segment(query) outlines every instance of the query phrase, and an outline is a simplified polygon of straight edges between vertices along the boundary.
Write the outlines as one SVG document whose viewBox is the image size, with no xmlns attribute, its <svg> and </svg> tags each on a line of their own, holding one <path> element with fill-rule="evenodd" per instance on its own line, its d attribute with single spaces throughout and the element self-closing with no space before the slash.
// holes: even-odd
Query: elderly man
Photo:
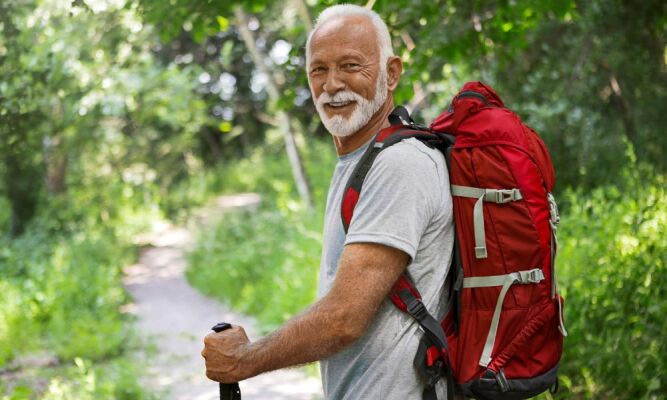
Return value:
<svg viewBox="0 0 667 400">
<path fill-rule="evenodd" d="M 391 305 L 387 296 L 394 283 L 406 271 L 421 293 L 428 310 L 434 315 L 441 315 L 446 290 L 444 283 L 450 261 L 453 242 L 453 222 L 447 170 L 442 154 L 413 139 L 408 139 L 382 152 L 367 175 L 354 217 L 346 235 L 341 221 L 340 208 L 344 187 L 357 162 L 376 133 L 389 125 L 387 118 L 394 107 L 392 94 L 397 86 L 403 68 L 401 59 L 393 54 L 388 28 L 376 13 L 358 6 L 341 5 L 328 8 L 319 17 L 306 45 L 308 79 L 318 114 L 333 138 L 339 160 L 333 175 L 326 206 L 323 249 L 320 268 L 319 301 L 268 336 L 251 344 L 241 327 L 207 335 L 202 353 L 206 360 L 208 378 L 222 382 L 239 381 L 264 372 L 320 360 L 325 398 L 330 399 L 420 399 L 424 386 L 413 365 L 421 334 L 417 322 Z M 444 385 L 443 381 L 437 386 L 438 398 L 444 399 Z"/>
</svg>

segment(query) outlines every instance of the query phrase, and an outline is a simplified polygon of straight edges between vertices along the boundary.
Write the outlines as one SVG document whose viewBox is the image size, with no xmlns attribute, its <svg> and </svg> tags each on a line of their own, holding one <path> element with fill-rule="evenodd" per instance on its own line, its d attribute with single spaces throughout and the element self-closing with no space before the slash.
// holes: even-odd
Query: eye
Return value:
<svg viewBox="0 0 667 400">
<path fill-rule="evenodd" d="M 324 67 L 320 66 L 317 66 L 311 69 L 311 74 L 315 74 L 324 72 L 326 69 Z"/>
<path fill-rule="evenodd" d="M 355 70 L 360 68 L 360 64 L 356 63 L 344 63 L 342 67 L 347 70 Z"/>
</svg>

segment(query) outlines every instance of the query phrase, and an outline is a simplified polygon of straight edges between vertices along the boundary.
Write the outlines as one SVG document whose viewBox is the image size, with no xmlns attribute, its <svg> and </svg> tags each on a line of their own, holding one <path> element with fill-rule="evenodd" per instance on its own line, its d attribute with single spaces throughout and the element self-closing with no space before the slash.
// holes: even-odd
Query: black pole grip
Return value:
<svg viewBox="0 0 667 400">
<path fill-rule="evenodd" d="M 241 394 L 240 389 L 238 383 L 231 383 L 227 384 L 223 383 L 219 383 L 220 395 L 220 400 L 241 400 Z M 233 326 L 229 323 L 221 322 L 223 323 L 218 323 L 210 329 L 216 332 L 220 332 L 231 328 Z"/>
</svg>

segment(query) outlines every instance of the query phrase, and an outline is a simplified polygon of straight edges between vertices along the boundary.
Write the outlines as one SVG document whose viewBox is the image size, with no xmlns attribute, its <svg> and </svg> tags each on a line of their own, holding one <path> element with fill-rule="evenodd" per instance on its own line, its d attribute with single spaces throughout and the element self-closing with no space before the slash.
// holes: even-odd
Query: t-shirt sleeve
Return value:
<svg viewBox="0 0 667 400">
<path fill-rule="evenodd" d="M 346 237 L 345 244 L 358 243 L 377 243 L 404 251 L 413 259 L 419 246 L 419 242 L 434 214 L 437 202 L 441 200 L 441 183 L 435 161 L 431 157 L 426 146 L 420 143 L 411 143 L 401 142 L 385 150 L 378 156 L 366 177 Z"/>
</svg>

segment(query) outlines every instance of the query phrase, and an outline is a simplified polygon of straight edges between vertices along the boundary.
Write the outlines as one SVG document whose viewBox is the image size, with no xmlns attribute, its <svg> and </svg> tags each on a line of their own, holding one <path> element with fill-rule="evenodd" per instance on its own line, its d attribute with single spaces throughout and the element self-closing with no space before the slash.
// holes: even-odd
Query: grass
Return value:
<svg viewBox="0 0 667 400">
<path fill-rule="evenodd" d="M 662 355 L 667 354 L 667 321 L 664 317 L 667 313 L 667 188 L 664 177 L 654 177 L 649 170 L 630 170 L 619 181 L 619 185 L 599 188 L 589 193 L 570 191 L 566 195 L 569 205 L 565 211 L 559 239 L 561 244 L 557 262 L 562 290 L 566 299 L 565 317 L 569 335 L 565 340 L 565 350 L 562 365 L 562 382 L 569 393 L 561 398 L 662 399 L 667 391 L 667 363 Z"/>
<path fill-rule="evenodd" d="M 0 397 L 3 400 L 28 400 L 38 397 L 44 400 L 68 400 L 72 399 L 87 400 L 109 399 L 122 400 L 151 400 L 157 398 L 146 392 L 137 379 L 141 373 L 141 369 L 134 360 L 130 361 L 122 358 L 116 358 L 110 361 L 96 363 L 82 358 L 76 358 L 68 364 L 34 373 L 40 375 L 45 384 L 41 390 L 35 391 L 34 378 L 21 385 L 21 378 L 16 382 L 11 394 Z"/>
<path fill-rule="evenodd" d="M 267 153 L 260 150 L 247 159 L 230 166 L 220 172 L 228 192 L 259 191 L 265 197 L 259 211 L 227 214 L 220 222 L 211 227 L 207 227 L 200 232 L 196 248 L 188 255 L 189 267 L 186 274 L 189 281 L 204 293 L 218 298 L 240 311 L 257 317 L 264 331 L 273 329 L 314 301 L 321 249 L 322 209 L 329 181 L 336 158 L 331 143 L 313 141 L 304 157 L 304 164 L 309 176 L 316 204 L 316 210 L 308 211 L 297 201 L 287 160 L 282 153 Z"/>
<path fill-rule="evenodd" d="M 319 216 L 314 214 L 299 217 L 287 215 L 275 210 L 262 210 L 255 213 L 239 213 L 226 216 L 222 222 L 200 234 L 197 248 L 188 256 L 190 267 L 187 271 L 187 278 L 196 287 L 206 294 L 221 299 L 237 310 L 257 317 L 265 331 L 273 329 L 314 301 L 319 263 L 321 237 Z"/>
<path fill-rule="evenodd" d="M 32 222 L 26 233 L 16 239 L 0 238 L 0 351 L 0 370 L 37 355 L 53 359 L 56 365 L 48 368 L 21 367 L 14 373 L 0 375 L 0 399 L 147 399 L 151 396 L 139 384 L 140 370 L 133 356 L 140 348 L 130 317 L 120 312 L 121 306 L 130 301 L 121 285 L 122 267 L 136 259 L 136 251 L 131 242 L 132 236 L 143 229 L 157 214 L 129 197 L 117 197 L 113 186 L 86 190 L 73 187 L 67 197 L 56 198 Z"/>
</svg>

